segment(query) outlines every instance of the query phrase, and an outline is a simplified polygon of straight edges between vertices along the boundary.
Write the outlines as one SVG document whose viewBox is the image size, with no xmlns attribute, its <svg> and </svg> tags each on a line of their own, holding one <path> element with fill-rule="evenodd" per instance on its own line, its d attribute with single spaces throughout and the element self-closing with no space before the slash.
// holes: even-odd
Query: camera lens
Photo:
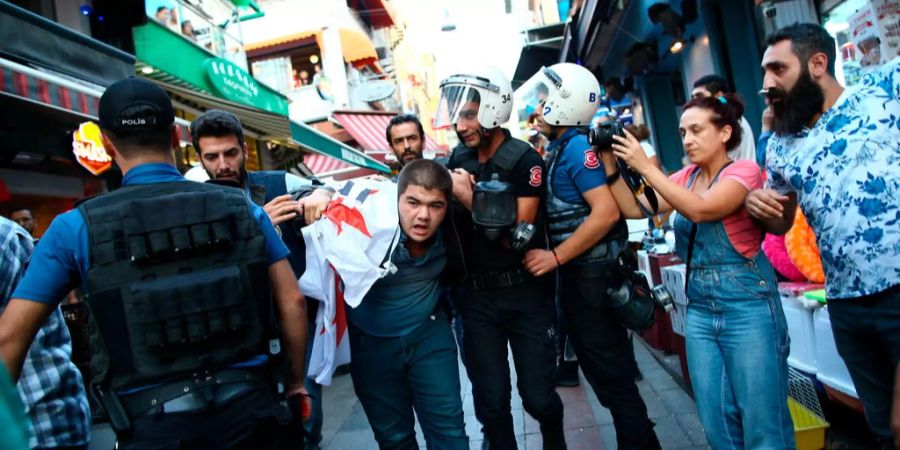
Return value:
<svg viewBox="0 0 900 450">
<path fill-rule="evenodd" d="M 597 125 L 597 126 L 589 130 L 588 137 L 588 141 L 590 145 L 603 149 L 610 148 L 614 142 L 613 137 L 615 135 L 624 136 L 621 125 L 617 122 L 610 122 Z"/>
</svg>

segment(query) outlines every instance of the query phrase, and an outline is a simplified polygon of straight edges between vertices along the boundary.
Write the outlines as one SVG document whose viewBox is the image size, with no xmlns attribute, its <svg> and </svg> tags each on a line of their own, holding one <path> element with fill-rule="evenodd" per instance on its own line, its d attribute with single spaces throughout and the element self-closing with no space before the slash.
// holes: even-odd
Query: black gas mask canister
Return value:
<svg viewBox="0 0 900 450">
<path fill-rule="evenodd" d="M 476 183 L 474 188 L 472 204 L 472 213 L 473 221 L 489 240 L 495 241 L 500 239 L 502 233 L 511 229 L 515 223 L 517 214 L 517 199 L 511 183 L 501 181 L 498 174 L 493 174 L 491 180 Z"/>
</svg>

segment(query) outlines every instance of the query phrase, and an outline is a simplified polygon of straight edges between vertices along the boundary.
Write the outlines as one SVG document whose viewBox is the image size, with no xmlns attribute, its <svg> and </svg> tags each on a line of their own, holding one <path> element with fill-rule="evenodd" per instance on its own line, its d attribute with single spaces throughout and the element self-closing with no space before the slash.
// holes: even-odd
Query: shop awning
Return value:
<svg viewBox="0 0 900 450">
<path fill-rule="evenodd" d="M 291 140 L 305 148 L 326 156 L 357 166 L 385 173 L 390 173 L 390 169 L 384 164 L 371 157 L 324 134 L 305 124 L 290 121 Z M 319 174 L 310 164 L 309 159 L 303 160 L 315 173 Z"/>
<path fill-rule="evenodd" d="M 347 169 L 354 167 L 351 165 L 337 159 L 321 154 L 316 153 L 314 154 L 309 154 L 304 156 L 303 163 L 318 177 L 327 177 L 337 173 L 341 173 Z"/>
<path fill-rule="evenodd" d="M 173 100 L 200 113 L 210 109 L 222 109 L 233 113 L 239 118 L 244 127 L 266 140 L 286 140 L 290 138 L 291 132 L 288 117 L 272 113 L 233 102 L 193 90 L 187 87 L 165 82 L 150 78 L 168 92 Z"/>
<path fill-rule="evenodd" d="M 99 100 L 103 87 L 75 81 L 47 71 L 39 70 L 5 59 L 0 59 L 0 93 L 34 103 L 38 103 L 50 108 L 56 109 L 82 117 L 86 120 L 96 119 L 98 108 Z"/>
<path fill-rule="evenodd" d="M 392 112 L 370 111 L 334 111 L 332 116 L 360 145 L 365 151 L 391 151 L 386 140 L 386 132 L 389 122 L 398 113 Z M 426 134 L 425 139 L 425 148 L 428 150 L 441 151 L 440 147 L 431 137 Z"/>
<path fill-rule="evenodd" d="M 379 59 L 372 40 L 363 32 L 355 28 L 343 27 L 339 29 L 342 50 L 345 62 L 358 67 L 364 65 L 373 64 Z M 322 29 L 304 31 L 245 45 L 245 49 L 249 57 L 268 53 L 273 50 L 283 50 L 304 44 L 312 36 L 320 49 L 325 48 L 322 39 Z"/>
<path fill-rule="evenodd" d="M 68 113 L 85 120 L 97 120 L 99 100 L 105 87 L 92 84 L 46 70 L 40 70 L 11 61 L 0 58 L 0 94 L 5 95 Z M 175 120 L 180 140 L 190 142 L 189 122 L 176 116 Z"/>
</svg>

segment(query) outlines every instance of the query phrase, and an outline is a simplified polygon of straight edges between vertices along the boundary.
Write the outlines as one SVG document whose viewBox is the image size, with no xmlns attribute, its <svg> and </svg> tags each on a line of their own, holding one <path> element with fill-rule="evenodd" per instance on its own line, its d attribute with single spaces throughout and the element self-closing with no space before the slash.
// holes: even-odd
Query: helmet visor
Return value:
<svg viewBox="0 0 900 450">
<path fill-rule="evenodd" d="M 472 86 L 463 84 L 446 84 L 441 87 L 441 95 L 436 113 L 434 124 L 434 129 L 439 129 L 448 128 L 452 125 L 456 125 L 459 120 L 477 120 L 478 114 L 480 108 L 481 98 L 479 91 Z"/>
<path fill-rule="evenodd" d="M 555 90 L 556 88 L 553 82 L 547 75 L 547 68 L 542 68 L 518 88 L 514 93 L 514 103 L 517 107 L 518 114 L 520 120 L 524 120 L 531 119 L 535 114 L 540 115 L 541 113 L 540 109 L 548 97 L 551 91 Z"/>
</svg>

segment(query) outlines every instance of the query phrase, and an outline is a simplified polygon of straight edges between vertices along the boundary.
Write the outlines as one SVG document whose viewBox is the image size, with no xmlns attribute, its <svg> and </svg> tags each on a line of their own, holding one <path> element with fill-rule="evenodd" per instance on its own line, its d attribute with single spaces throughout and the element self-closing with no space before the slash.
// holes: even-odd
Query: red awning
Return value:
<svg viewBox="0 0 900 450">
<path fill-rule="evenodd" d="M 9 96 L 73 114 L 87 120 L 97 121 L 100 96 L 105 88 L 101 86 L 87 85 L 46 70 L 40 70 L 8 60 L 0 58 L 0 94 Z M 189 128 L 190 123 L 176 116 L 175 121 L 180 140 L 191 143 Z"/>
<path fill-rule="evenodd" d="M 0 93 L 68 112 L 82 117 L 86 119 L 95 119 L 97 115 L 101 90 L 80 84 L 49 72 L 39 70 L 4 59 L 0 59 Z"/>
<path fill-rule="evenodd" d="M 391 151 L 386 140 L 386 131 L 390 120 L 398 114 L 394 112 L 368 111 L 334 111 L 333 117 L 359 144 L 367 152 L 373 151 L 386 152 Z M 426 134 L 425 139 L 425 148 L 429 150 L 440 151 L 440 147 L 431 137 Z"/>
<path fill-rule="evenodd" d="M 309 153 L 304 156 L 303 162 L 312 172 L 318 176 L 328 176 L 329 173 L 357 166 L 354 166 L 334 158 L 316 153 Z"/>
</svg>

